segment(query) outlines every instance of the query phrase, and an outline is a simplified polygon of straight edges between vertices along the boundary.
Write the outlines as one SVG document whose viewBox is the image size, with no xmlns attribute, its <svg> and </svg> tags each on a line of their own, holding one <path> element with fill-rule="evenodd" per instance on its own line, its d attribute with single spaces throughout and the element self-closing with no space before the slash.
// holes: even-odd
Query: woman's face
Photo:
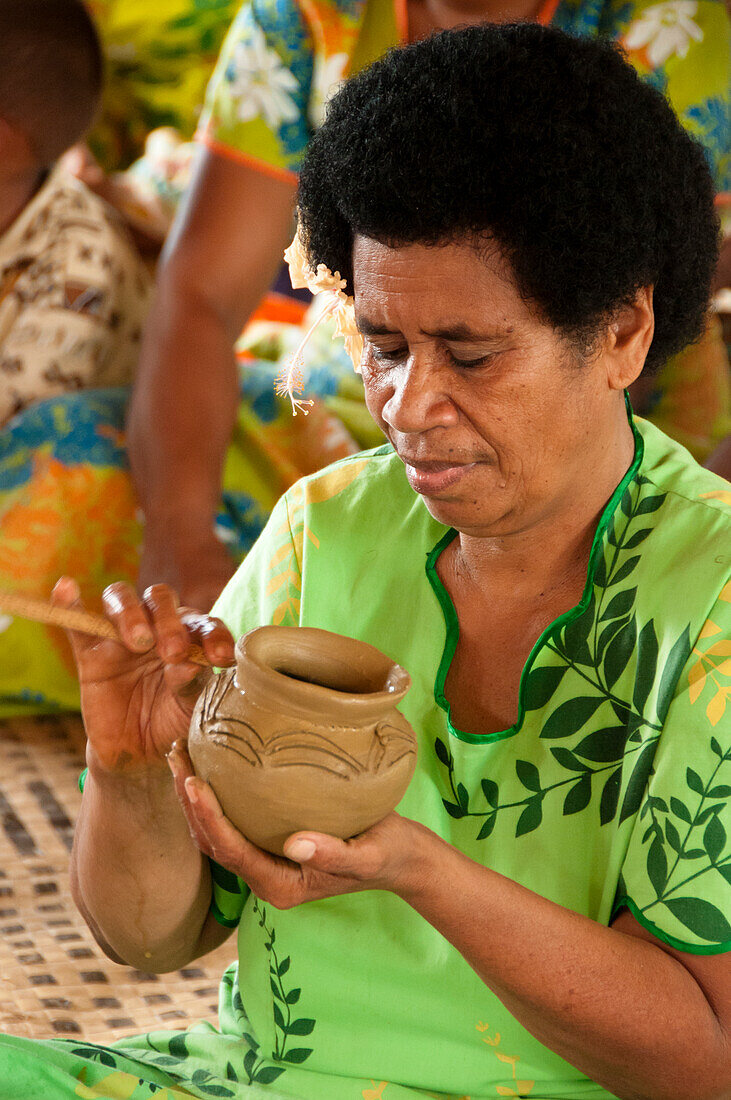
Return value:
<svg viewBox="0 0 731 1100">
<path fill-rule="evenodd" d="M 430 247 L 418 244 L 392 248 L 364 237 L 355 238 L 353 259 L 356 318 L 365 340 L 363 374 L 367 406 L 404 463 L 407 478 L 437 520 L 472 536 L 501 536 L 525 530 L 571 507 L 580 486 L 592 477 L 593 462 L 616 429 L 621 390 L 609 384 L 601 351 L 582 362 L 559 332 L 538 315 L 533 305 L 520 297 L 509 265 L 497 249 L 485 254 L 464 243 Z"/>
</svg>

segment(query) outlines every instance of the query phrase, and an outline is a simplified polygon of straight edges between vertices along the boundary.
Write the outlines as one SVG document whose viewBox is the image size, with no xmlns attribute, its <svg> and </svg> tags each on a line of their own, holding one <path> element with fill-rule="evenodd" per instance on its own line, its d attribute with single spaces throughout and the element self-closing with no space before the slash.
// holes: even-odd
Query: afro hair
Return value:
<svg viewBox="0 0 731 1100">
<path fill-rule="evenodd" d="M 662 94 L 644 82 L 610 41 L 581 40 L 554 29 L 528 24 L 482 25 L 438 33 L 415 44 L 394 50 L 345 83 L 329 104 L 325 122 L 310 143 L 300 177 L 297 215 L 311 265 L 323 263 L 353 284 L 352 243 L 357 234 L 391 245 L 493 239 L 510 259 L 519 290 L 559 331 L 586 344 L 614 312 L 645 286 L 654 286 L 655 334 L 646 364 L 651 370 L 701 335 L 719 243 L 712 179 L 701 147 L 685 132 Z"/>
</svg>

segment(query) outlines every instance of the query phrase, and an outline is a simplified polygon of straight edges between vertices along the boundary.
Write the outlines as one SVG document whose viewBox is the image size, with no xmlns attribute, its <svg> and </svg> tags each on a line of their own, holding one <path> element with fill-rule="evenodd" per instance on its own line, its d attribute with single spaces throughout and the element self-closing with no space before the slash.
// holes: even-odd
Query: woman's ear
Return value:
<svg viewBox="0 0 731 1100">
<path fill-rule="evenodd" d="M 607 374 L 607 380 L 611 389 L 622 390 L 626 388 L 638 378 L 643 368 L 654 334 L 653 287 L 648 285 L 638 292 L 633 302 L 620 308 L 609 323 L 604 358 Z"/>
</svg>

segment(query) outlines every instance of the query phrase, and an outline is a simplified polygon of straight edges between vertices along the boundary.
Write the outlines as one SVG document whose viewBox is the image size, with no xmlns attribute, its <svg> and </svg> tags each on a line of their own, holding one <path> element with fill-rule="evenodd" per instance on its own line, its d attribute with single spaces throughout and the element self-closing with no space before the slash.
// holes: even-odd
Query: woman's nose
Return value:
<svg viewBox="0 0 731 1100">
<path fill-rule="evenodd" d="M 390 392 L 382 408 L 382 417 L 386 424 L 396 432 L 405 433 L 421 432 L 437 426 L 447 426 L 453 424 L 456 417 L 456 410 L 447 392 L 440 372 L 426 364 L 418 364 L 412 358 L 394 369 L 390 379 Z"/>
</svg>

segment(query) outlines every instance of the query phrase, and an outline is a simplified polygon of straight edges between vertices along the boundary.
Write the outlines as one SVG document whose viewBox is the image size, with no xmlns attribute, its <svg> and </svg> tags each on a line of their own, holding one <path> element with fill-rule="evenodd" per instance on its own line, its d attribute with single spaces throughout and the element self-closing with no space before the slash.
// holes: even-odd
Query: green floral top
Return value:
<svg viewBox="0 0 731 1100">
<path fill-rule="evenodd" d="M 635 422 L 635 460 L 607 505 L 596 532 L 582 600 L 540 636 L 523 672 L 518 722 L 508 730 L 479 737 L 452 726 L 443 687 L 459 631 L 455 610 L 435 571 L 439 553 L 457 534 L 436 522 L 407 483 L 401 462 L 388 446 L 344 460 L 298 483 L 278 504 L 264 533 L 221 597 L 216 610 L 236 635 L 267 622 L 323 627 L 373 643 L 409 670 L 414 683 L 401 708 L 420 738 L 417 771 L 398 811 L 428 826 L 471 858 L 606 926 L 623 905 L 659 938 L 687 952 L 709 954 L 731 949 L 731 725 L 725 712 L 731 693 L 731 494 L 726 483 L 696 465 L 682 448 L 644 420 Z M 281 913 L 256 899 L 234 875 L 214 866 L 215 915 L 238 930 L 239 964 L 223 977 L 221 1030 L 243 1036 L 245 1078 L 311 1100 L 399 1100 L 410 1096 L 606 1098 L 609 1094 L 539 1042 L 516 1021 L 455 950 L 413 910 L 389 893 L 367 892 L 316 902 Z"/>
<path fill-rule="evenodd" d="M 309 138 L 322 121 L 326 101 L 343 78 L 359 70 L 408 37 L 405 0 L 248 0 L 240 9 L 226 39 L 208 93 L 199 136 L 216 150 L 286 177 L 298 172 Z M 719 191 L 731 190 L 731 29 L 723 0 L 583 0 L 548 0 L 537 18 L 583 37 L 607 36 L 619 40 L 642 77 L 664 92 L 684 126 L 703 143 Z"/>
</svg>

